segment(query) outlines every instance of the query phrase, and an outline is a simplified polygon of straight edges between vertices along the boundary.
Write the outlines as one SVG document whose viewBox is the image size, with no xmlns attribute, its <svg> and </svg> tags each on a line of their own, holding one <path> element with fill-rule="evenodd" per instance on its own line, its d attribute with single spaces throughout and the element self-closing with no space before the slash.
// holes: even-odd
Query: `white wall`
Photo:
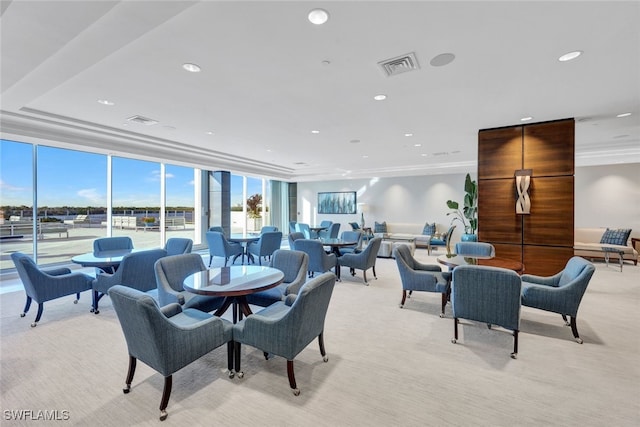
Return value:
<svg viewBox="0 0 640 427">
<path fill-rule="evenodd" d="M 419 225 L 418 233 L 426 222 L 437 222 L 438 231 L 445 231 L 452 219 L 446 215 L 449 210 L 445 203 L 449 199 L 463 202 L 465 174 L 421 176 L 369 179 L 359 179 L 339 181 L 305 182 L 298 183 L 298 221 L 314 225 L 325 219 L 341 223 L 341 231 L 350 229 L 348 223 L 353 221 L 360 222 L 360 215 L 317 215 L 317 193 L 331 191 L 357 191 L 357 203 L 367 203 L 368 210 L 365 214 L 366 226 L 373 226 L 374 221 L 385 221 L 395 223 L 414 223 Z M 623 165 L 593 166 L 576 168 L 575 179 L 575 227 L 588 227 L 633 228 L 632 234 L 640 236 L 640 164 L 627 164 Z M 475 172 L 471 179 L 477 179 Z M 458 236 L 461 231 L 456 229 Z"/>
</svg>

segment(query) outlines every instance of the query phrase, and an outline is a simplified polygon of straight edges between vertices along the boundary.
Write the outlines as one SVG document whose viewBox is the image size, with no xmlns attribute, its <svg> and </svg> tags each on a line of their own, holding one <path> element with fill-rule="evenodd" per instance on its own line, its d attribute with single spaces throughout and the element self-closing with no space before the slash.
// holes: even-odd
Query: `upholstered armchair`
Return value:
<svg viewBox="0 0 640 427">
<path fill-rule="evenodd" d="M 127 236 L 122 236 L 120 237 L 108 237 L 95 239 L 93 242 L 93 251 L 98 252 L 127 249 L 133 249 L 133 243 L 131 238 Z"/>
<path fill-rule="evenodd" d="M 188 238 L 169 238 L 166 243 L 164 248 L 167 252 L 167 256 L 182 254 L 186 254 L 191 252 L 193 244 L 192 240 Z"/>
<path fill-rule="evenodd" d="M 248 243 L 247 252 L 257 257 L 259 265 L 261 265 L 262 259 L 270 257 L 276 250 L 280 249 L 282 241 L 282 232 L 275 231 L 263 232 L 258 241 Z"/>
<path fill-rule="evenodd" d="M 113 274 L 105 273 L 98 274 L 92 284 L 93 292 L 93 305 L 92 312 L 99 315 L 99 301 L 108 291 L 112 286 L 121 285 L 136 289 L 143 292 L 153 291 L 157 288 L 154 265 L 157 260 L 166 256 L 166 252 L 163 248 L 130 253 L 124 256 L 117 270 Z"/>
<path fill-rule="evenodd" d="M 476 256 L 480 256 L 495 257 L 495 249 L 493 245 L 489 243 L 483 242 L 458 242 L 455 246 L 455 253 L 461 255 Z"/>
<path fill-rule="evenodd" d="M 284 278 L 282 283 L 274 288 L 248 295 L 246 300 L 250 304 L 265 307 L 282 300 L 290 294 L 297 294 L 301 286 L 305 283 L 308 269 L 309 259 L 308 255 L 304 252 L 292 250 L 276 250 L 272 256 L 269 266 L 278 269 L 284 273 Z"/>
<path fill-rule="evenodd" d="M 260 233 L 263 234 L 266 232 L 275 232 L 279 231 L 277 226 L 263 226 L 261 229 Z"/>
<path fill-rule="evenodd" d="M 443 273 L 440 266 L 421 263 L 412 256 L 410 249 L 407 245 L 399 245 L 392 251 L 398 267 L 402 284 L 402 297 L 399 308 L 403 308 L 407 297 L 407 290 L 410 297 L 413 291 L 419 291 L 441 293 L 441 310 L 440 317 L 444 317 L 445 309 L 448 299 L 450 288 L 450 272 Z"/>
<path fill-rule="evenodd" d="M 572 257 L 561 272 L 549 277 L 543 277 L 526 274 L 522 276 L 522 292 L 521 299 L 522 305 L 561 314 L 566 324 L 571 327 L 576 342 L 582 344 L 583 340 L 579 337 L 576 320 L 578 310 L 581 300 L 594 273 L 595 269 L 592 263 L 580 257 Z M 567 322 L 567 316 L 570 316 L 571 320 Z"/>
<path fill-rule="evenodd" d="M 377 254 L 383 238 L 377 237 L 370 240 L 365 249 L 359 253 L 347 253 L 338 258 L 339 266 L 349 267 L 351 275 L 355 277 L 355 270 L 358 269 L 363 271 L 363 280 L 365 285 L 369 285 L 367 280 L 366 271 L 371 268 L 375 279 L 377 280 L 375 269 L 375 265 L 377 258 Z"/>
<path fill-rule="evenodd" d="M 331 227 L 333 224 L 333 222 L 329 220 L 324 220 L 320 222 L 320 227 L 324 227 L 325 229 L 318 232 L 312 231 L 311 234 L 311 238 L 329 238 L 329 231 Z"/>
<path fill-rule="evenodd" d="M 303 234 L 306 240 L 312 238 L 310 229 L 308 224 L 304 223 L 296 223 L 296 231 L 299 232 L 303 233 Z"/>
<path fill-rule="evenodd" d="M 223 234 L 224 235 L 225 235 L 225 231 L 223 227 L 219 226 L 211 226 L 208 231 L 218 232 Z"/>
<path fill-rule="evenodd" d="M 454 321 L 454 334 L 453 343 L 458 342 L 458 332 L 459 318 L 486 323 L 490 327 L 496 325 L 512 331 L 514 342 L 513 351 L 510 356 L 515 359 L 518 352 L 518 338 L 521 306 L 520 302 L 521 282 L 520 276 L 514 271 L 496 267 L 478 266 L 459 266 L 453 269 L 451 291 L 451 298 Z"/>
<path fill-rule="evenodd" d="M 24 309 L 20 316 L 25 317 L 33 300 L 38 304 L 38 309 L 35 320 L 31 323 L 31 327 L 35 327 L 40 320 L 42 315 L 45 302 L 65 296 L 74 294 L 77 296 L 73 303 L 77 303 L 80 297 L 80 293 L 91 289 L 93 278 L 85 274 L 78 272 L 72 273 L 70 269 L 66 268 L 61 268 L 42 270 L 36 265 L 32 258 L 20 252 L 13 252 L 11 257 L 24 288 L 26 296 L 26 301 Z"/>
<path fill-rule="evenodd" d="M 354 245 L 341 247 L 339 249 L 340 254 L 343 255 L 347 253 L 357 253 L 361 252 L 362 248 L 362 243 L 363 235 L 362 230 L 356 230 L 352 231 L 343 231 L 340 238 L 348 243 L 352 241 L 356 242 Z"/>
<path fill-rule="evenodd" d="M 294 250 L 295 241 L 300 239 L 304 239 L 305 237 L 303 233 L 299 232 L 293 232 L 289 234 L 288 238 L 289 246 L 291 250 Z"/>
<path fill-rule="evenodd" d="M 324 361 L 329 361 L 324 348 L 323 335 L 326 314 L 335 283 L 335 274 L 325 273 L 303 284 L 297 295 L 291 294 L 283 301 L 279 301 L 248 317 L 234 325 L 233 330 L 235 345 L 235 370 L 241 379 L 244 375 L 241 369 L 241 344 L 245 344 L 261 350 L 265 353 L 282 357 L 287 360 L 287 368 L 289 383 L 294 395 L 299 395 L 300 391 L 297 386 L 294 373 L 294 358 L 317 337 L 319 343 L 320 351 Z"/>
<path fill-rule="evenodd" d="M 177 371 L 222 345 L 227 343 L 229 377 L 233 377 L 233 355 L 232 326 L 231 322 L 195 309 L 182 309 L 179 304 L 170 304 L 160 309 L 151 296 L 132 288 L 117 285 L 108 290 L 125 338 L 129 355 L 129 366 L 123 391 L 127 395 L 130 391 L 138 359 L 164 376 L 164 387 L 160 405 L 160 420 L 165 420 L 168 414 L 166 410 L 172 389 L 172 375 Z"/>
<path fill-rule="evenodd" d="M 177 303 L 183 306 L 183 309 L 192 308 L 207 312 L 211 312 L 223 305 L 224 297 L 214 297 L 202 295 L 198 295 L 185 291 L 183 287 L 184 279 L 190 275 L 207 269 L 200 255 L 193 253 L 189 253 L 161 258 L 156 262 L 154 266 L 156 281 L 158 292 L 158 301 L 161 306 Z"/>
<path fill-rule="evenodd" d="M 209 231 L 205 234 L 209 249 L 209 266 L 210 268 L 214 256 L 223 257 L 225 260 L 224 266 L 226 267 L 229 257 L 235 256 L 234 259 L 243 254 L 244 250 L 243 246 L 237 242 L 229 242 L 223 233 L 214 231 Z"/>
<path fill-rule="evenodd" d="M 321 241 L 313 239 L 299 239 L 294 242 L 294 250 L 305 252 L 309 257 L 309 277 L 313 277 L 315 271 L 316 272 L 323 273 L 328 271 L 332 268 L 336 268 L 336 275 L 338 267 L 336 261 L 337 259 L 335 253 L 327 254 L 324 249 Z"/>
</svg>

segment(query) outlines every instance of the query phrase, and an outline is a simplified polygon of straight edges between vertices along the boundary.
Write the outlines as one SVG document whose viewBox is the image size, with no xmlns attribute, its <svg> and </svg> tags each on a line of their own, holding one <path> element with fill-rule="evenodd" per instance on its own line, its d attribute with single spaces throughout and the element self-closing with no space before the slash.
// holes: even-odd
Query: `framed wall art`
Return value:
<svg viewBox="0 0 640 427">
<path fill-rule="evenodd" d="M 357 207 L 356 198 L 356 191 L 350 192 L 322 192 L 318 193 L 318 214 L 356 214 Z"/>
</svg>

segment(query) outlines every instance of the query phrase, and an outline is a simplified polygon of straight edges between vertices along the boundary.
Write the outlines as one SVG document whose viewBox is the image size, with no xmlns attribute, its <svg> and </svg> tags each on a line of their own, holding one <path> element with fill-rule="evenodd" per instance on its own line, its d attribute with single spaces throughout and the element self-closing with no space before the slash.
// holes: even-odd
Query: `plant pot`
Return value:
<svg viewBox="0 0 640 427">
<path fill-rule="evenodd" d="M 478 240 L 477 235 L 475 234 L 469 234 L 465 233 L 461 235 L 461 241 L 468 242 L 477 242 Z"/>
</svg>

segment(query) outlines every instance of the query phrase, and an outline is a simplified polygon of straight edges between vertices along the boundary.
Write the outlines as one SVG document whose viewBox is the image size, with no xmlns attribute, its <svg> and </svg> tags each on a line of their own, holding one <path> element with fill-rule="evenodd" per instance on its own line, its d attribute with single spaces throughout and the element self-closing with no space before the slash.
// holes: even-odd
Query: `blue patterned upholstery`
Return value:
<svg viewBox="0 0 640 427">
<path fill-rule="evenodd" d="M 120 237 L 113 237 L 99 238 L 94 240 L 93 245 L 93 251 L 98 252 L 115 250 L 128 249 L 133 249 L 133 243 L 131 238 L 127 236 L 122 236 Z"/>
<path fill-rule="evenodd" d="M 495 257 L 495 249 L 493 245 L 489 243 L 483 242 L 458 242 L 455 246 L 455 253 L 461 255 L 480 256 Z"/>
<path fill-rule="evenodd" d="M 167 418 L 166 408 L 170 397 L 172 384 L 172 374 L 223 344 L 228 343 L 228 366 L 231 377 L 233 365 L 232 324 L 228 321 L 194 309 L 182 309 L 179 304 L 171 304 L 160 309 L 155 300 L 148 295 L 135 289 L 117 285 L 110 288 L 109 293 L 126 341 L 129 355 L 129 367 L 124 392 L 129 394 L 138 359 L 165 377 L 163 394 L 160 406 L 160 420 Z"/>
<path fill-rule="evenodd" d="M 375 270 L 375 265 L 378 252 L 383 238 L 377 237 L 369 241 L 369 242 L 365 249 L 359 253 L 348 253 L 341 256 L 338 260 L 340 266 L 350 267 L 351 276 L 355 276 L 355 270 L 358 269 L 363 271 L 363 278 L 365 285 L 369 284 L 366 276 L 366 272 L 370 267 L 373 272 L 374 278 L 377 278 Z"/>
<path fill-rule="evenodd" d="M 188 308 L 192 308 L 207 312 L 213 311 L 217 309 L 222 305 L 224 298 L 193 294 L 184 290 L 183 286 L 184 280 L 187 276 L 197 272 L 207 270 L 202 258 L 199 254 L 191 253 L 162 257 L 156 262 L 154 267 L 158 292 L 158 301 L 161 307 L 173 303 L 179 303 L 184 309 Z"/>
<path fill-rule="evenodd" d="M 440 266 L 421 263 L 412 256 L 410 248 L 406 245 L 399 245 L 392 251 L 397 264 L 403 288 L 400 309 L 404 306 L 408 290 L 410 295 L 415 291 L 433 292 L 441 294 L 441 312 L 440 317 L 444 317 L 445 308 L 448 300 L 450 285 L 450 272 L 443 273 Z"/>
<path fill-rule="evenodd" d="M 381 222 L 383 223 L 374 222 L 374 233 L 387 233 L 387 226 L 386 221 Z"/>
<path fill-rule="evenodd" d="M 190 253 L 192 249 L 193 243 L 192 239 L 186 238 L 171 238 L 166 241 L 165 248 L 167 252 L 167 256 L 182 254 Z"/>
<path fill-rule="evenodd" d="M 523 284 L 521 297 L 522 305 L 561 314 L 566 323 L 566 315 L 571 317 L 570 323 L 574 337 L 578 343 L 582 343 L 578 333 L 576 319 L 579 306 L 586 289 L 595 270 L 593 264 L 583 258 L 574 256 L 567 263 L 564 270 L 552 276 L 545 277 L 523 274 L 522 279 Z"/>
<path fill-rule="evenodd" d="M 482 266 L 473 266 L 463 265 L 455 268 L 452 273 L 451 300 L 455 329 L 454 344 L 458 339 L 458 325 L 461 318 L 485 323 L 490 326 L 497 325 L 513 331 L 514 341 L 514 349 L 510 357 L 516 358 L 518 351 L 518 338 L 521 306 L 520 302 L 521 284 L 521 279 L 514 271 L 501 268 Z"/>
<path fill-rule="evenodd" d="M 80 293 L 91 289 L 93 278 L 85 274 L 78 272 L 72 273 L 70 269 L 66 268 L 61 268 L 45 270 L 41 270 L 29 256 L 19 252 L 15 252 L 11 254 L 11 258 L 15 266 L 24 288 L 26 296 L 26 303 L 23 311 L 21 317 L 25 316 L 29 309 L 32 301 L 35 301 L 38 305 L 38 309 L 35 321 L 31 324 L 32 328 L 36 326 L 40 319 L 43 311 L 43 304 L 48 301 L 69 295 L 75 294 L 76 298 L 75 303 L 80 297 Z"/>
<path fill-rule="evenodd" d="M 307 345 L 317 337 L 320 345 L 320 350 L 325 363 L 328 359 L 324 350 L 323 335 L 325 319 L 336 278 L 333 273 L 325 273 L 305 283 L 295 297 L 291 296 L 285 301 L 279 301 L 237 323 L 233 328 L 233 336 L 236 343 L 235 354 L 235 370 L 241 375 L 240 365 L 241 353 L 240 344 L 245 344 L 256 348 L 266 353 L 282 357 L 287 360 L 289 383 L 295 395 L 300 394 L 295 381 L 293 360 Z"/>
<path fill-rule="evenodd" d="M 332 268 L 336 268 L 336 256 L 334 253 L 328 254 L 325 252 L 321 241 L 312 239 L 299 239 L 294 242 L 294 250 L 302 251 L 308 254 L 309 258 L 309 268 L 310 276 L 313 276 L 313 272 L 323 273 L 328 271 Z"/>
<path fill-rule="evenodd" d="M 430 224 L 427 222 L 423 228 L 422 234 L 424 235 L 428 235 L 433 236 L 436 232 L 436 224 L 434 223 Z"/>
<path fill-rule="evenodd" d="M 632 229 L 609 229 L 607 228 L 602 237 L 600 243 L 607 244 L 617 245 L 622 246 L 626 246 Z"/>
<path fill-rule="evenodd" d="M 274 251 L 280 249 L 282 241 L 282 232 L 275 231 L 263 232 L 258 241 L 248 243 L 248 252 L 256 256 L 260 265 L 263 257 L 270 257 Z"/>
<path fill-rule="evenodd" d="M 163 248 L 130 253 L 124 256 L 117 270 L 113 274 L 103 273 L 98 274 L 93 282 L 93 313 L 99 314 L 99 301 L 108 291 L 113 286 L 118 285 L 122 285 L 145 292 L 157 289 L 154 265 L 157 260 L 166 256 L 166 252 Z"/>
<path fill-rule="evenodd" d="M 265 307 L 282 300 L 289 294 L 297 294 L 300 288 L 305 282 L 308 269 L 309 258 L 307 254 L 301 251 L 287 250 L 278 250 L 273 253 L 269 267 L 278 269 L 284 273 L 284 278 L 281 284 L 273 288 L 246 296 L 249 304 Z"/>
<path fill-rule="evenodd" d="M 224 257 L 225 261 L 224 266 L 226 267 L 229 257 L 234 256 L 242 255 L 244 251 L 243 246 L 237 242 L 229 242 L 223 233 L 215 231 L 208 231 L 206 234 L 206 238 L 208 245 L 210 258 L 209 259 L 209 268 L 214 256 Z"/>
</svg>

